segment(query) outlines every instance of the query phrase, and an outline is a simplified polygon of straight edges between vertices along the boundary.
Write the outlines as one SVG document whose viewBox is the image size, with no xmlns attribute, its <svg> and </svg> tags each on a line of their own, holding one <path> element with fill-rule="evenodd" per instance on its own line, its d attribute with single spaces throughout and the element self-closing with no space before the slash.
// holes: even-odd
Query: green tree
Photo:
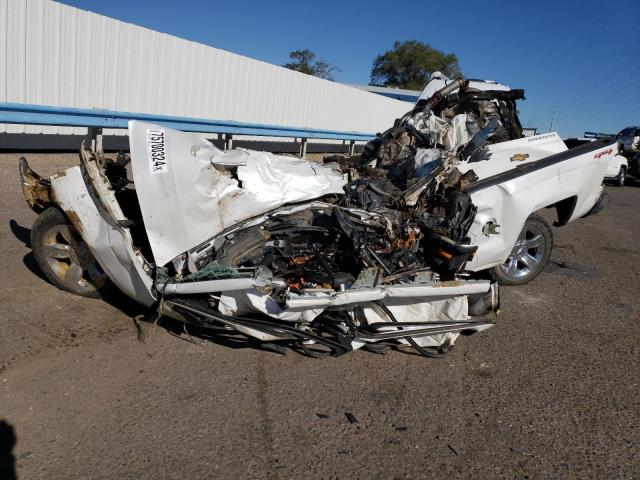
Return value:
<svg viewBox="0 0 640 480">
<path fill-rule="evenodd" d="M 310 75 L 329 80 L 333 80 L 332 72 L 341 70 L 337 67 L 330 64 L 323 60 L 319 60 L 315 61 L 315 55 L 311 50 L 306 49 L 292 51 L 289 56 L 292 62 L 282 65 L 286 68 Z"/>
<path fill-rule="evenodd" d="M 371 69 L 370 84 L 380 86 L 391 86 L 419 90 L 423 89 L 429 81 L 431 73 L 439 71 L 451 78 L 460 75 L 460 67 L 455 54 L 446 54 L 432 47 L 428 44 L 414 40 L 404 41 L 405 42 L 396 41 L 391 49 L 377 56 L 374 61 Z"/>
</svg>

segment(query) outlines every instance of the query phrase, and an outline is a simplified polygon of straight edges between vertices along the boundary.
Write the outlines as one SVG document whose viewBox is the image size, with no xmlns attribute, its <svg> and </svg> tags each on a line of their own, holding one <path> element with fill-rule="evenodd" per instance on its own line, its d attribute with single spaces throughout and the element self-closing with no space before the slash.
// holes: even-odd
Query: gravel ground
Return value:
<svg viewBox="0 0 640 480">
<path fill-rule="evenodd" d="M 130 303 L 83 299 L 57 290 L 41 277 L 28 247 L 29 228 L 35 216 L 23 203 L 16 170 L 18 155 L 0 154 L 0 233 L 4 279 L 0 289 L 0 463 L 14 460 L 20 479 L 97 478 L 423 478 L 640 478 L 640 354 L 639 289 L 640 181 L 630 180 L 625 188 L 608 187 L 611 199 L 603 213 L 554 230 L 556 244 L 548 270 L 527 286 L 502 288 L 503 307 L 496 328 L 461 340 L 444 360 L 429 360 L 397 351 L 383 356 L 359 351 L 339 358 L 311 359 L 292 352 L 283 356 L 243 346 L 193 340 L 158 327 L 144 344 L 138 342 L 131 317 L 142 312 Z M 76 163 L 75 155 L 28 154 L 33 169 L 46 174 Z M 8 471 L 0 469 L 0 478 L 11 478 Z M 151 329 L 143 322 L 143 335 Z"/>
</svg>

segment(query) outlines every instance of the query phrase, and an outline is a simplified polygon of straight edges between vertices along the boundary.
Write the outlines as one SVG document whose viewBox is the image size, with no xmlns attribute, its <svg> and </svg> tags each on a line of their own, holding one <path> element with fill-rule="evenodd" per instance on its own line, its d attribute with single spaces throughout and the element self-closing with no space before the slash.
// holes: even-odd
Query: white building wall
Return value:
<svg viewBox="0 0 640 480">
<path fill-rule="evenodd" d="M 47 0 L 0 0 L 0 101 L 70 107 L 91 108 L 291 126 L 372 133 L 386 129 L 410 108 L 409 104 L 296 72 L 257 60 L 175 37 Z M 0 133 L 86 133 L 80 128 L 0 125 Z"/>
</svg>

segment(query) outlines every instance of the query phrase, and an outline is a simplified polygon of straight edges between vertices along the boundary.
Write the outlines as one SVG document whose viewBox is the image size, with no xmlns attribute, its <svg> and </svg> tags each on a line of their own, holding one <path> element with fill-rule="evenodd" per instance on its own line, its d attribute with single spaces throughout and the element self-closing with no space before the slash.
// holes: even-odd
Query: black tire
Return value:
<svg viewBox="0 0 640 480">
<path fill-rule="evenodd" d="M 491 269 L 491 273 L 494 279 L 503 285 L 522 285 L 528 283 L 540 274 L 548 261 L 553 247 L 553 234 L 550 226 L 543 218 L 536 214 L 531 214 L 526 221 L 518 240 L 506 262 Z"/>
<path fill-rule="evenodd" d="M 621 166 L 618 174 L 616 178 L 616 182 L 615 185 L 621 187 L 623 187 L 625 183 L 626 177 L 626 168 L 625 166 Z"/>
<path fill-rule="evenodd" d="M 36 262 L 48 280 L 54 285 L 62 290 L 85 297 L 94 298 L 101 298 L 104 294 L 112 289 L 113 285 L 71 223 L 61 211 L 50 206 L 42 212 L 34 222 L 31 232 L 31 246 Z"/>
</svg>

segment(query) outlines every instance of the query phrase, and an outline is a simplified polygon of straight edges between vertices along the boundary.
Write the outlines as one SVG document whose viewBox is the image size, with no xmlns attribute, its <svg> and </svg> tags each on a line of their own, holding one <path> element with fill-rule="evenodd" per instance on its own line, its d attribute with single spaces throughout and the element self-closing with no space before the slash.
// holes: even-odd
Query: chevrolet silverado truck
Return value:
<svg viewBox="0 0 640 480">
<path fill-rule="evenodd" d="M 492 82 L 450 80 L 368 144 L 360 155 L 327 159 L 322 163 L 243 149 L 222 151 L 201 135 L 138 121 L 129 122 L 130 153 L 111 158 L 83 143 L 78 165 L 43 179 L 22 158 L 19 167 L 24 195 L 29 206 L 39 214 L 30 233 L 33 253 L 44 274 L 57 287 L 82 296 L 97 297 L 114 288 L 161 315 L 219 333 L 244 335 L 277 349 L 289 347 L 310 355 L 341 354 L 360 348 L 379 350 L 401 343 L 426 356 L 442 356 L 461 334 L 489 329 L 500 304 L 496 279 L 474 279 L 468 272 L 490 270 L 501 283 L 520 284 L 538 274 L 552 251 L 551 227 L 534 212 L 547 206 L 556 209 L 558 226 L 598 211 L 608 156 L 613 155 L 615 140 L 597 140 L 570 150 L 555 132 L 524 139 L 514 104 L 524 93 Z"/>
</svg>

